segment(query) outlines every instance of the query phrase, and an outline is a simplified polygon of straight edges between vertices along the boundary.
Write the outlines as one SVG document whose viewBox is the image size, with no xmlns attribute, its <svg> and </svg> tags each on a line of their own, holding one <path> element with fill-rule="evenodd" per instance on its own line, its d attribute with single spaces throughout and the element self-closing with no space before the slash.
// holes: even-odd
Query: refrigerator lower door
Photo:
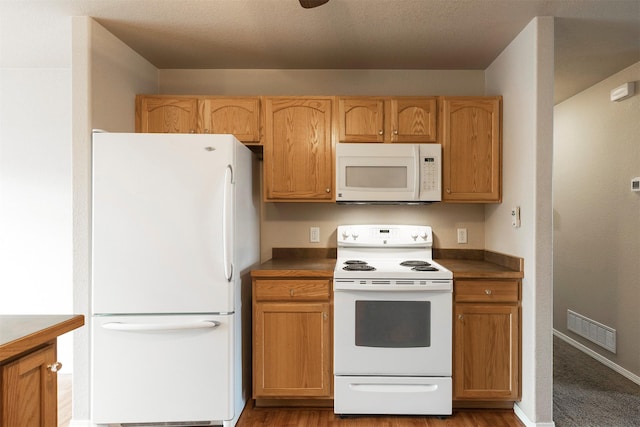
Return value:
<svg viewBox="0 0 640 427">
<path fill-rule="evenodd" d="M 233 395 L 233 343 L 234 315 L 177 315 L 135 316 L 97 316 L 92 319 L 92 421 L 96 424 L 147 423 L 183 423 L 228 420 L 234 418 Z"/>
</svg>

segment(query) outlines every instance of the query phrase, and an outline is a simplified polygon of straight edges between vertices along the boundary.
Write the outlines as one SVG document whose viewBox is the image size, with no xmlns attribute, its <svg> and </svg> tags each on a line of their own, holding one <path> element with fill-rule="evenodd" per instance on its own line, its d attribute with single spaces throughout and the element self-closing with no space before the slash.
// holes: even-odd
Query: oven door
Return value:
<svg viewBox="0 0 640 427">
<path fill-rule="evenodd" d="M 378 291 L 336 290 L 334 296 L 334 365 L 335 375 L 451 376 L 452 342 L 452 291 Z"/>
</svg>

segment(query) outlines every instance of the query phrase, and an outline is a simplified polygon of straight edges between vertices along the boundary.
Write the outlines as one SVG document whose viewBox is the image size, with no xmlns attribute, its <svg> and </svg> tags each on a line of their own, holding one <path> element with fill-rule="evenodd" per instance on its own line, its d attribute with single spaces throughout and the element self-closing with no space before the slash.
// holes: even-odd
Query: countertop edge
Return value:
<svg viewBox="0 0 640 427">
<path fill-rule="evenodd" d="M 0 363 L 24 353 L 41 345 L 56 339 L 59 336 L 80 327 L 84 325 L 84 315 L 69 315 L 68 317 L 51 325 L 8 342 L 0 344 Z M 56 318 L 61 316 L 56 316 L 42 315 L 43 318 L 49 317 Z"/>
</svg>

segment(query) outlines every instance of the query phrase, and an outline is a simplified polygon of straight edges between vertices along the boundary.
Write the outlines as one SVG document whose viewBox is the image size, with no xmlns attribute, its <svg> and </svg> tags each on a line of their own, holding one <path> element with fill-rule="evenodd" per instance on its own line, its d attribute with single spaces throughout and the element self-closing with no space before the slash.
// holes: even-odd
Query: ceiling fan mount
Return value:
<svg viewBox="0 0 640 427">
<path fill-rule="evenodd" d="M 306 9 L 314 8 L 322 5 L 328 2 L 330 0 L 299 0 L 301 6 Z"/>
</svg>

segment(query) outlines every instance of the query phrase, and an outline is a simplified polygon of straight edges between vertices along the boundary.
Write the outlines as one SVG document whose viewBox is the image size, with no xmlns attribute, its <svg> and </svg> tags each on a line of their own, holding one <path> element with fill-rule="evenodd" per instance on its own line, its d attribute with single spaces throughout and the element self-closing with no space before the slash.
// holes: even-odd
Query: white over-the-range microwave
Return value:
<svg viewBox="0 0 640 427">
<path fill-rule="evenodd" d="M 440 144 L 392 144 L 370 143 L 339 143 L 336 147 L 336 203 L 342 203 L 417 204 L 441 201 L 442 151 Z"/>
</svg>

